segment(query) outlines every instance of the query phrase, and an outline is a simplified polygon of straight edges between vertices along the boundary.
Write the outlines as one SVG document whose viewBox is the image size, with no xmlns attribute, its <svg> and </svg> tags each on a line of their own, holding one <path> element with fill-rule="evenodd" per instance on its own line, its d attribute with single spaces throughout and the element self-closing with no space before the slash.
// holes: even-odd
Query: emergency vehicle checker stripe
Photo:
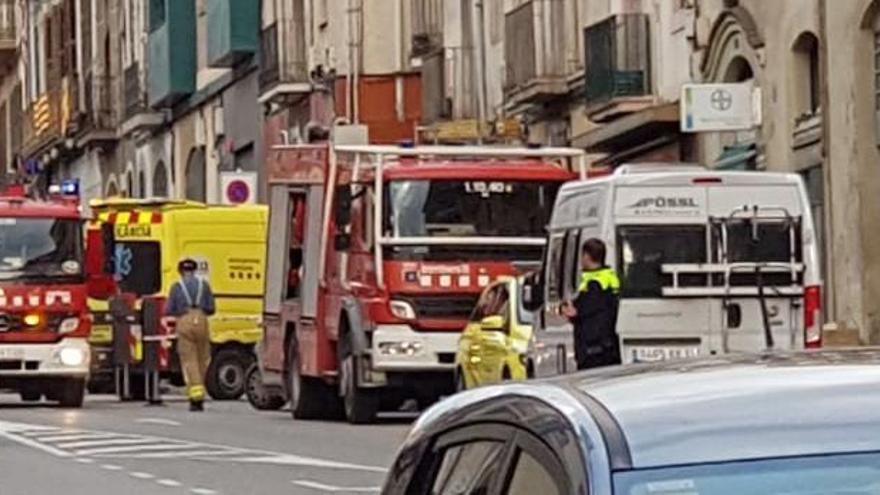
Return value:
<svg viewBox="0 0 880 495">
<path fill-rule="evenodd" d="M 105 223 L 109 223 L 114 225 L 127 224 L 132 225 L 136 224 L 143 225 L 154 225 L 162 223 L 162 212 L 156 212 L 122 211 L 124 212 L 105 212 L 98 215 L 98 222 Z"/>
</svg>

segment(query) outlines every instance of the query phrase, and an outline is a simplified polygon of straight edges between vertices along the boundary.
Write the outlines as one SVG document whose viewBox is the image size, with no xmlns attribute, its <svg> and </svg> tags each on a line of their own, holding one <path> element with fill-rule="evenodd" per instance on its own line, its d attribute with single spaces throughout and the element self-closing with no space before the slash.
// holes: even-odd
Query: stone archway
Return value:
<svg viewBox="0 0 880 495">
<path fill-rule="evenodd" d="M 205 202 L 207 193 L 206 186 L 206 161 L 205 152 L 203 147 L 195 147 L 190 153 L 185 172 L 186 184 L 186 198 L 190 200 Z"/>
</svg>

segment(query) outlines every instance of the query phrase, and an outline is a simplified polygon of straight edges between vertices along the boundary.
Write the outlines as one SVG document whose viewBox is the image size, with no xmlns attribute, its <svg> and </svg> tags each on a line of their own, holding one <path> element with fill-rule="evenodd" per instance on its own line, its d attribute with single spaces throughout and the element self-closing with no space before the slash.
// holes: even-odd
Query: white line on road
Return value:
<svg viewBox="0 0 880 495">
<path fill-rule="evenodd" d="M 182 486 L 182 483 L 178 481 L 170 479 L 159 479 L 161 480 L 157 480 L 157 484 L 167 487 L 178 487 Z"/>
<path fill-rule="evenodd" d="M 140 443 L 142 444 L 117 446 L 103 447 L 88 449 L 77 450 L 75 455 L 86 456 L 97 456 L 113 454 L 138 453 L 150 451 L 165 450 L 173 451 L 176 450 L 191 449 L 198 446 L 194 444 L 176 443 L 164 443 L 160 444 L 152 443 Z"/>
<path fill-rule="evenodd" d="M 73 455 L 64 451 L 38 442 L 30 439 L 2 429 L 0 427 L 0 437 L 5 438 L 9 440 L 20 444 L 29 447 L 51 454 L 57 457 L 70 457 Z"/>
<path fill-rule="evenodd" d="M 76 458 L 75 461 L 82 464 L 93 464 L 94 462 L 94 460 L 86 458 Z"/>
<path fill-rule="evenodd" d="M 183 423 L 176 421 L 167 419 L 157 418 L 142 418 L 135 420 L 136 423 L 157 425 L 164 426 L 180 427 Z"/>
<path fill-rule="evenodd" d="M 104 447 L 117 445 L 129 445 L 149 443 L 155 442 L 154 440 L 144 437 L 124 437 L 122 438 L 95 440 L 61 443 L 56 444 L 57 447 L 63 449 L 83 449 L 93 447 Z"/>
<path fill-rule="evenodd" d="M 155 475 L 149 473 L 141 472 L 129 472 L 128 474 L 132 477 L 138 479 L 147 480 L 155 478 Z"/>
<path fill-rule="evenodd" d="M 216 495 L 219 493 L 216 491 L 211 489 L 203 488 L 194 488 L 189 491 L 195 495 Z"/>
<path fill-rule="evenodd" d="M 118 465 L 110 464 L 102 464 L 100 467 L 103 469 L 110 471 L 119 471 L 123 470 L 123 467 Z"/>
<path fill-rule="evenodd" d="M 380 487 L 344 487 L 324 484 L 322 483 L 306 480 L 293 480 L 292 484 L 302 487 L 307 488 L 324 493 L 377 493 L 380 491 Z"/>
<path fill-rule="evenodd" d="M 30 436 L 42 442 L 67 442 L 115 438 L 122 437 L 118 434 L 106 433 L 89 433 L 78 432 L 74 433 L 67 433 L 63 434 L 51 433 L 45 436 Z"/>
<path fill-rule="evenodd" d="M 142 453 L 138 452 L 129 454 L 123 453 L 114 453 L 113 457 L 122 457 L 132 459 L 161 459 L 184 458 L 202 459 L 215 458 L 222 456 L 238 456 L 248 454 L 248 451 L 238 450 L 223 451 L 209 450 L 184 450 L 186 451 L 164 452 L 158 452 Z"/>
</svg>

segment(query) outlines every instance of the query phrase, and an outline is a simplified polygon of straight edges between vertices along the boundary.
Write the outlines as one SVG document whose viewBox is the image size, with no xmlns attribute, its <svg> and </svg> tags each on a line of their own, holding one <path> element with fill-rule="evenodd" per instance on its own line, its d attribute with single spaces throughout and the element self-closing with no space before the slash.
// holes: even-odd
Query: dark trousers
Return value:
<svg viewBox="0 0 880 495">
<path fill-rule="evenodd" d="M 578 370 L 583 370 L 622 364 L 619 345 L 619 339 L 615 338 L 601 341 L 585 342 L 576 342 L 576 358 Z"/>
</svg>

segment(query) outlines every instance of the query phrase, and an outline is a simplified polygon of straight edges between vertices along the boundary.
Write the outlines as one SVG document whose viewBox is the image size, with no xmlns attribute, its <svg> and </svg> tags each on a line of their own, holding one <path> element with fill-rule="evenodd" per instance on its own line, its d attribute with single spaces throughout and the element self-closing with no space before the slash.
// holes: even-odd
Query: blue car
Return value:
<svg viewBox="0 0 880 495">
<path fill-rule="evenodd" d="M 880 352 L 868 350 L 728 357 L 724 359 L 627 366 L 544 381 L 484 388 L 451 397 L 426 412 L 417 422 L 400 451 L 384 486 L 384 494 L 591 495 L 864 495 L 880 493 Z"/>
</svg>

